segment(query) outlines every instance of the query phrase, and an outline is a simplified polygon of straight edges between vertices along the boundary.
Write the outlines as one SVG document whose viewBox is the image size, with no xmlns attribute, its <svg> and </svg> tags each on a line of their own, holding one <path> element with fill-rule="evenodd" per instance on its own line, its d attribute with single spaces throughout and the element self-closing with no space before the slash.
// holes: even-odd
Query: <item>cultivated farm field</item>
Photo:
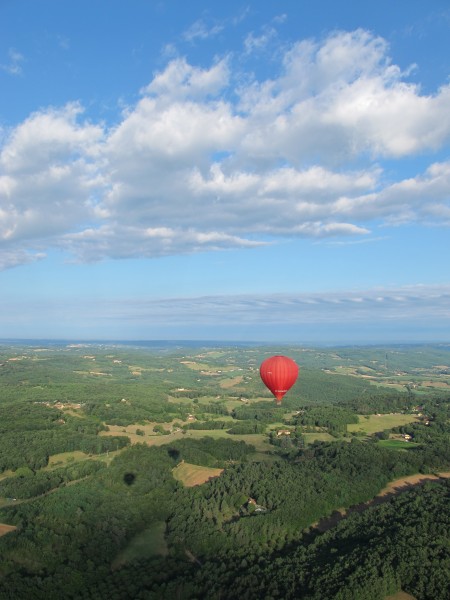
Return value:
<svg viewBox="0 0 450 600">
<path fill-rule="evenodd" d="M 187 463 L 183 461 L 176 466 L 173 470 L 172 473 L 175 479 L 182 482 L 187 487 L 191 487 L 202 484 L 214 477 L 218 477 L 223 471 L 223 469 L 206 467 Z"/>
</svg>

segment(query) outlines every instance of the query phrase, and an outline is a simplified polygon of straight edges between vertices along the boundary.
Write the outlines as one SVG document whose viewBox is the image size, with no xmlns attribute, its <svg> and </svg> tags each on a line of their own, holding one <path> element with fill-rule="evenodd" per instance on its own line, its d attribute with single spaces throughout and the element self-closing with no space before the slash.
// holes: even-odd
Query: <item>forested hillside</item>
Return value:
<svg viewBox="0 0 450 600">
<path fill-rule="evenodd" d="M 447 600 L 449 589 L 449 537 L 450 393 L 446 393 L 448 350 L 433 349 L 421 364 L 413 350 L 411 372 L 386 372 L 386 349 L 284 350 L 298 357 L 307 355 L 308 369 L 300 367 L 300 380 L 278 408 L 258 378 L 257 365 L 269 353 L 269 348 L 147 349 L 94 346 L 45 348 L 0 347 L 0 535 L 0 597 L 7 599 L 149 599 L 244 598 L 379 600 L 402 589 L 419 599 Z M 370 503 L 388 483 L 418 474 L 433 480 L 399 490 Z M 374 380 L 356 373 L 369 359 L 380 364 Z M 407 377 L 416 376 L 420 368 L 422 380 L 414 389 Z M 407 347 L 398 360 L 406 370 Z M 201 478 L 190 484 L 190 473 Z M 356 509 L 341 517 L 350 506 Z"/>
</svg>

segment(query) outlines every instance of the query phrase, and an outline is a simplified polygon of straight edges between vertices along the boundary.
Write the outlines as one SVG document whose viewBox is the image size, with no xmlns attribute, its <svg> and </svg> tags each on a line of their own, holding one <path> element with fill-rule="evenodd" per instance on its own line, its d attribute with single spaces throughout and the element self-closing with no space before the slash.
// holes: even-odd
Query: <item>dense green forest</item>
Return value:
<svg viewBox="0 0 450 600">
<path fill-rule="evenodd" d="M 390 482 L 414 474 L 431 475 L 450 471 L 450 384 L 448 347 L 412 347 L 319 349 L 239 347 L 138 348 L 113 346 L 5 346 L 0 346 L 0 524 L 17 527 L 0 536 L 0 597 L 7 599 L 143 599 L 202 598 L 382 600 L 402 588 L 418 599 L 447 600 L 450 589 L 449 527 L 450 523 L 449 480 L 443 476 L 370 501 Z M 258 378 L 258 364 L 272 352 L 292 355 L 301 366 L 300 379 L 278 408 Z M 175 468 L 203 468 L 206 482 L 191 486 L 174 477 Z M 347 515 L 337 512 L 353 507 Z"/>
</svg>

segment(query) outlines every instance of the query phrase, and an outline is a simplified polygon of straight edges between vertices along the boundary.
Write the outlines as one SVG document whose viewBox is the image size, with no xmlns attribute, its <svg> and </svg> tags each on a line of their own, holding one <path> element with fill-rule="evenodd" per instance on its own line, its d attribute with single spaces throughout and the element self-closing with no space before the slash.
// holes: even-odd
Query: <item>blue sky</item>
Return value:
<svg viewBox="0 0 450 600">
<path fill-rule="evenodd" d="M 446 0 L 383 0 L 373 3 L 332 0 L 288 0 L 239 2 L 112 0 L 1 0 L 0 5 L 0 338 L 119 339 L 200 339 L 338 343 L 450 341 L 450 8 Z"/>
</svg>

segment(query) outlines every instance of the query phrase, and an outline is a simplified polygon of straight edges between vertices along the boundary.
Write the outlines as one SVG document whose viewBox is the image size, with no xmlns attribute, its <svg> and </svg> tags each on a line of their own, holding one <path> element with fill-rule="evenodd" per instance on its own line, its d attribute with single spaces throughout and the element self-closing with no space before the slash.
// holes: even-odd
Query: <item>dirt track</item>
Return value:
<svg viewBox="0 0 450 600">
<path fill-rule="evenodd" d="M 8 533 L 17 529 L 17 527 L 15 526 L 4 524 L 0 524 L 0 537 L 7 534 Z"/>
<path fill-rule="evenodd" d="M 450 472 L 441 472 L 436 475 L 432 474 L 417 474 L 400 478 L 391 482 L 373 498 L 367 502 L 352 506 L 347 509 L 343 508 L 337 509 L 328 517 L 326 517 L 315 523 L 311 527 L 321 532 L 325 532 L 333 527 L 340 521 L 346 518 L 351 514 L 355 512 L 362 512 L 371 506 L 387 502 L 392 496 L 403 492 L 415 486 L 424 484 L 427 481 L 438 481 L 442 479 L 450 478 Z"/>
<path fill-rule="evenodd" d="M 401 478 L 389 483 L 376 497 L 382 497 L 393 493 L 397 493 L 405 490 L 412 486 L 420 484 L 428 480 L 433 480 L 435 481 L 444 478 L 450 478 L 450 472 L 443 472 L 436 475 L 417 474 Z"/>
</svg>

